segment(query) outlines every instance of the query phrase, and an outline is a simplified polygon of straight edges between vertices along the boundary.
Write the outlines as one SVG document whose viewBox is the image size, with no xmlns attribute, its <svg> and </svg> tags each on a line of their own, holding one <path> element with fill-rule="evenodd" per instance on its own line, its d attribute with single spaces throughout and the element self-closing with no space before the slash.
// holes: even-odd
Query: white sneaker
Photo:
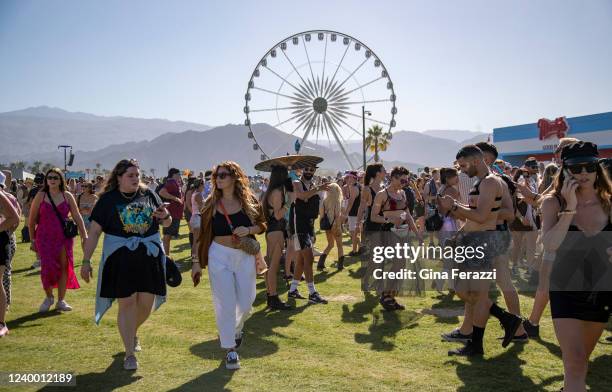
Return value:
<svg viewBox="0 0 612 392">
<path fill-rule="evenodd" d="M 60 301 L 59 300 L 56 306 L 56 310 L 63 311 L 71 311 L 72 309 L 72 307 L 63 300 Z"/>
<path fill-rule="evenodd" d="M 40 261 L 38 260 L 34 262 L 31 267 L 32 269 L 36 269 L 40 267 Z"/>
<path fill-rule="evenodd" d="M 41 304 L 39 308 L 39 312 L 48 312 L 51 306 L 54 302 L 54 297 L 46 297 L 42 304 Z"/>
<path fill-rule="evenodd" d="M 240 364 L 239 357 L 237 352 L 232 350 L 227 353 L 225 361 L 226 367 L 226 369 L 231 370 L 235 370 L 240 368 Z"/>
</svg>

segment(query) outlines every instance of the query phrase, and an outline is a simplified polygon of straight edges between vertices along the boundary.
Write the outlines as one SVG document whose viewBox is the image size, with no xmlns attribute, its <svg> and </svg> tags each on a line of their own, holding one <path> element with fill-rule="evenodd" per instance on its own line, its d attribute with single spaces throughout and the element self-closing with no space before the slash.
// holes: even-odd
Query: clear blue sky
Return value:
<svg viewBox="0 0 612 392">
<path fill-rule="evenodd" d="M 277 41 L 296 32 L 312 29 L 338 30 L 356 37 L 375 50 L 389 70 L 398 98 L 397 130 L 460 129 L 490 131 L 493 127 L 532 122 L 541 117 L 572 116 L 612 110 L 612 0 L 490 1 L 215 1 L 52 1 L 0 0 L 0 113 L 41 104 L 97 114 L 193 121 L 211 125 L 243 122 L 243 98 L 251 71 L 261 56 Z"/>
</svg>

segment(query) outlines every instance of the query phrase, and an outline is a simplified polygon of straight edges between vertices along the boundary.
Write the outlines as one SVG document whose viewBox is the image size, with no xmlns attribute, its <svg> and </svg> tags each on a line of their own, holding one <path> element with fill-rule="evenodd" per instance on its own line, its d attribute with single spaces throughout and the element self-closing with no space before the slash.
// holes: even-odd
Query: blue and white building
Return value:
<svg viewBox="0 0 612 392">
<path fill-rule="evenodd" d="M 497 128 L 493 130 L 493 143 L 497 146 L 501 159 L 518 166 L 527 158 L 533 156 L 539 161 L 551 161 L 555 150 L 558 145 L 559 137 L 573 137 L 580 140 L 593 142 L 598 145 L 600 156 L 608 158 L 612 157 L 612 112 L 567 118 L 565 120 L 567 127 L 561 127 L 562 131 L 542 137 L 542 132 L 537 122 L 528 124 Z"/>
</svg>

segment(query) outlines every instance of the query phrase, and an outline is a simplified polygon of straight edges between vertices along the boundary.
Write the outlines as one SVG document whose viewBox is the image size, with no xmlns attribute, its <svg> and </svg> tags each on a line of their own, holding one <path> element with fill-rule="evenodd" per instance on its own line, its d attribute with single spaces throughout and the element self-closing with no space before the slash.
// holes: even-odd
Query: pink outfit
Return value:
<svg viewBox="0 0 612 392">
<path fill-rule="evenodd" d="M 51 204 L 44 200 L 40 205 L 38 221 L 35 238 L 35 244 L 41 263 L 41 279 L 44 288 L 57 288 L 61 273 L 60 270 L 60 256 L 62 247 L 65 249 L 68 266 L 68 272 L 66 289 L 76 289 L 80 288 L 78 281 L 74 272 L 73 257 L 73 238 L 68 239 L 64 237 L 62 226 Z M 70 210 L 68 203 L 65 200 L 56 206 L 62 218 L 66 219 Z"/>
</svg>

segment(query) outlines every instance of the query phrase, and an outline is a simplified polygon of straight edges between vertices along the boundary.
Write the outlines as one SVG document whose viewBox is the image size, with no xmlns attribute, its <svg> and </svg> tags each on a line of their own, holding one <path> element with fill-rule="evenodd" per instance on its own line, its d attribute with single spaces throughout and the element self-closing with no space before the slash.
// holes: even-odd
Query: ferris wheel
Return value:
<svg viewBox="0 0 612 392">
<path fill-rule="evenodd" d="M 397 112 L 394 88 L 387 69 L 373 50 L 357 39 L 346 34 L 327 30 L 313 30 L 296 34 L 281 40 L 265 53 L 251 74 L 245 96 L 245 124 L 248 128 L 248 137 L 254 141 L 253 148 L 260 151 L 262 160 L 290 153 L 311 153 L 319 146 L 334 149 L 343 155 L 349 167 L 354 168 L 359 166 L 361 154 L 351 154 L 351 142 L 361 150 L 362 130 L 376 124 L 389 133 L 396 124 L 395 117 Z M 256 125 L 263 123 L 270 126 Z"/>
</svg>

